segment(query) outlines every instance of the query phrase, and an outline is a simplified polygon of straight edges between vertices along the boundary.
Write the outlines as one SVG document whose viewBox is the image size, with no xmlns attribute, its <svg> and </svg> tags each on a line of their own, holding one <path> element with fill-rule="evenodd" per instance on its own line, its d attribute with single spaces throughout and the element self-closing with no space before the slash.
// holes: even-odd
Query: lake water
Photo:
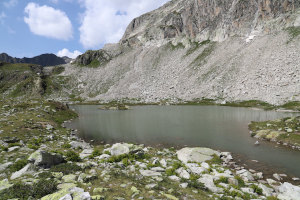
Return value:
<svg viewBox="0 0 300 200">
<path fill-rule="evenodd" d="M 215 106 L 136 106 L 126 111 L 114 111 L 100 110 L 98 105 L 74 105 L 70 107 L 74 109 L 79 113 L 79 118 L 71 122 L 67 127 L 79 129 L 80 135 L 83 139 L 109 143 L 120 142 L 125 142 L 138 143 L 155 146 L 163 145 L 166 146 L 176 146 L 207 147 L 223 151 L 227 151 L 240 155 L 247 160 L 257 160 L 260 162 L 293 176 L 300 177 L 300 152 L 282 147 L 277 147 L 273 143 L 263 142 L 258 146 L 253 145 L 256 140 L 250 137 L 248 126 L 249 121 L 260 121 L 269 120 L 298 115 L 295 113 L 286 113 L 271 111 L 256 110 L 245 108 L 239 108 Z"/>
</svg>

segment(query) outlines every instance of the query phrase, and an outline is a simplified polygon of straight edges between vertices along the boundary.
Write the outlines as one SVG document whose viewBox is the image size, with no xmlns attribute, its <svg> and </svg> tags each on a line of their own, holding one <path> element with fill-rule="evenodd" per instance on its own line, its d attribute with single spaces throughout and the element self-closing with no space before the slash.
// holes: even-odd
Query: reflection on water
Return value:
<svg viewBox="0 0 300 200">
<path fill-rule="evenodd" d="M 149 145 L 157 145 L 161 144 L 169 146 L 195 146 L 208 147 L 224 151 L 227 151 L 243 155 L 250 159 L 258 160 L 279 168 L 283 168 L 289 173 L 300 177 L 300 152 L 283 148 L 277 148 L 272 144 L 266 142 L 259 146 L 254 146 L 255 139 L 251 138 L 247 127 L 250 121 L 254 121 L 271 120 L 288 116 L 297 115 L 294 113 L 283 113 L 272 111 L 267 111 L 255 110 L 244 108 L 237 108 L 214 106 L 138 106 L 126 111 L 110 111 L 98 110 L 99 106 L 91 105 L 77 105 L 72 107 L 78 112 L 80 117 L 72 122 L 70 127 L 78 129 L 82 138 L 110 143 L 121 141 L 124 142 L 141 143 Z"/>
</svg>

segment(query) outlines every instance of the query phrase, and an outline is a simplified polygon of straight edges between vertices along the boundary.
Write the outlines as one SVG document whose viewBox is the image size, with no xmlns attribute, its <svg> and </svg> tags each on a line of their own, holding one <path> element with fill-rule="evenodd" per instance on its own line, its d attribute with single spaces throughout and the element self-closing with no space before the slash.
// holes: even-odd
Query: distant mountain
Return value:
<svg viewBox="0 0 300 200">
<path fill-rule="evenodd" d="M 0 54 L 0 61 L 10 63 L 26 63 L 37 64 L 43 66 L 52 66 L 69 63 L 71 59 L 67 57 L 62 57 L 64 58 L 59 57 L 54 54 L 44 54 L 31 58 L 25 58 L 27 57 L 21 58 L 16 58 L 12 57 L 5 53 L 1 53 L 3 54 Z"/>
</svg>

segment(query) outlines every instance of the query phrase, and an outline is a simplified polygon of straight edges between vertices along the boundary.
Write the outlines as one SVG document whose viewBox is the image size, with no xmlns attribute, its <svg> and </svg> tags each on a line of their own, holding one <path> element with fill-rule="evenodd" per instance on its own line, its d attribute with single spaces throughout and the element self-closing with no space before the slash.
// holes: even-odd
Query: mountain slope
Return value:
<svg viewBox="0 0 300 200">
<path fill-rule="evenodd" d="M 53 54 L 44 54 L 31 58 L 27 58 L 25 57 L 21 59 L 22 58 L 14 58 L 5 53 L 1 53 L 3 54 L 0 54 L 0 61 L 8 63 L 24 63 L 37 64 L 43 66 L 52 66 L 64 64 L 69 63 L 65 61 L 69 59 L 65 58 L 60 58 Z"/>
<path fill-rule="evenodd" d="M 252 0 L 248 1 L 238 0 L 221 1 L 215 0 L 204 1 L 200 0 L 173 0 L 162 7 L 133 20 L 128 27 L 123 37 L 118 44 L 109 44 L 99 51 L 89 52 L 77 58 L 77 65 L 65 65 L 66 71 L 61 75 L 70 77 L 70 84 L 77 86 L 67 95 L 74 93 L 90 100 L 137 99 L 147 102 L 158 102 L 163 99 L 186 100 L 209 98 L 221 101 L 260 100 L 275 104 L 279 104 L 289 101 L 300 101 L 300 54 L 300 2 L 284 0 L 273 1 L 267 0 Z M 81 67 L 85 65 L 89 67 Z"/>
</svg>

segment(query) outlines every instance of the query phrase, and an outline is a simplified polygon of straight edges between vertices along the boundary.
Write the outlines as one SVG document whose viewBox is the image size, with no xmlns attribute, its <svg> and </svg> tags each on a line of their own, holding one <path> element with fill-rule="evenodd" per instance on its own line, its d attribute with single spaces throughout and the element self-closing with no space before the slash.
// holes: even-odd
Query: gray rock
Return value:
<svg viewBox="0 0 300 200">
<path fill-rule="evenodd" d="M 89 157 L 91 154 L 92 156 L 93 150 L 94 149 L 84 149 L 80 154 L 80 158 L 83 159 Z"/>
<path fill-rule="evenodd" d="M 219 154 L 217 151 L 207 148 L 202 148 L 198 147 L 200 148 L 184 148 L 176 152 L 177 156 L 179 160 L 185 163 L 192 162 L 197 162 L 199 163 L 212 159 L 214 154 L 218 155 Z"/>
<path fill-rule="evenodd" d="M 10 179 L 13 180 L 25 175 L 32 174 L 36 171 L 36 169 L 34 165 L 30 163 L 25 166 L 25 167 L 18 171 L 13 173 L 14 174 L 12 174 Z"/>
<path fill-rule="evenodd" d="M 37 150 L 37 151 L 30 155 L 30 156 L 28 159 L 29 162 L 34 163 L 35 166 L 37 166 L 45 168 L 49 168 L 54 165 L 60 164 L 60 163 L 64 162 L 64 160 L 62 156 L 58 154 L 50 153 L 47 152 L 42 150 Z"/>
<path fill-rule="evenodd" d="M 277 197 L 282 200 L 299 200 L 300 194 L 300 188 L 299 186 L 295 186 L 289 183 L 285 182 L 280 186 L 278 187 L 278 191 L 279 193 Z"/>
<path fill-rule="evenodd" d="M 141 175 L 145 177 L 150 177 L 161 176 L 163 175 L 159 172 L 157 172 L 149 170 L 140 170 Z"/>
<path fill-rule="evenodd" d="M 186 179 L 190 179 L 190 174 L 182 167 L 178 169 L 177 168 L 176 172 L 179 176 L 180 177 Z"/>
<path fill-rule="evenodd" d="M 213 176 L 208 174 L 204 174 L 201 178 L 198 179 L 198 182 L 203 183 L 205 187 L 209 189 L 211 192 L 218 193 L 222 193 L 223 191 L 223 189 L 216 187 L 216 185 L 214 183 L 214 178 Z"/>
<path fill-rule="evenodd" d="M 8 152 L 10 152 L 20 149 L 20 146 L 16 146 L 8 148 Z"/>
<path fill-rule="evenodd" d="M 10 162 L 6 162 L 8 163 L 1 164 L 0 167 L 0 172 L 4 171 L 5 170 L 14 163 Z"/>
<path fill-rule="evenodd" d="M 84 142 L 83 142 L 74 141 L 70 142 L 71 147 L 75 149 L 79 148 L 84 149 L 91 149 L 91 147 L 88 143 Z"/>
<path fill-rule="evenodd" d="M 130 149 L 133 145 L 128 144 L 124 143 L 125 144 L 118 143 L 116 144 L 114 144 L 110 149 L 110 151 L 111 155 L 116 156 L 118 156 L 124 154 L 129 154 L 130 150 Z"/>
</svg>

